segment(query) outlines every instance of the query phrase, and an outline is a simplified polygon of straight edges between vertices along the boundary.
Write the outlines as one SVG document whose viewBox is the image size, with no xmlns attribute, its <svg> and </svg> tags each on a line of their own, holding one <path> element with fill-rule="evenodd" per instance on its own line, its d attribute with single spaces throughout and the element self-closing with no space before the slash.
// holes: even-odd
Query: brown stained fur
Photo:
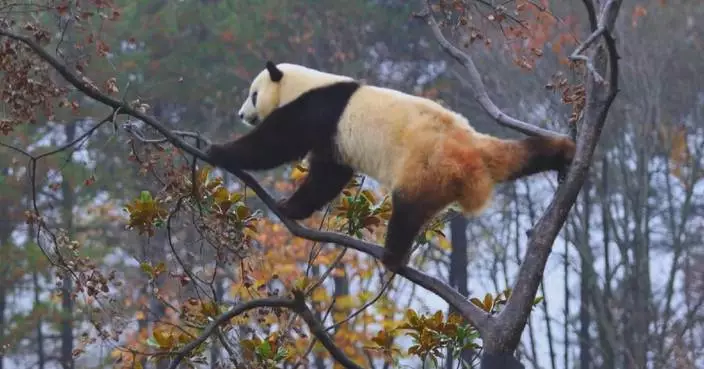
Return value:
<svg viewBox="0 0 704 369">
<path fill-rule="evenodd" d="M 468 215 L 476 215 L 485 209 L 492 197 L 494 186 L 499 183 L 516 179 L 549 170 L 562 170 L 574 157 L 575 144 L 569 139 L 542 138 L 534 137 L 518 140 L 505 140 L 474 132 L 463 130 L 456 130 L 453 135 L 445 133 L 441 136 L 428 138 L 436 149 L 429 154 L 427 150 L 417 150 L 412 152 L 405 158 L 403 167 L 396 181 L 399 185 L 393 189 L 402 192 L 407 199 L 415 199 L 424 203 L 436 213 L 451 203 L 457 202 Z M 429 147 L 429 142 L 411 147 Z"/>
</svg>

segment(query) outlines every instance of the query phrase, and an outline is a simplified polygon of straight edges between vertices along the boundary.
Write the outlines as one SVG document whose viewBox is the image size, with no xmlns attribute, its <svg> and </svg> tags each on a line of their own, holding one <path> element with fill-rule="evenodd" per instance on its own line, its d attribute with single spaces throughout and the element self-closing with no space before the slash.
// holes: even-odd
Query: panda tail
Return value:
<svg viewBox="0 0 704 369">
<path fill-rule="evenodd" d="M 501 139 L 487 136 L 482 139 L 487 141 L 483 148 L 485 155 L 485 161 L 495 181 L 500 182 L 511 181 L 545 171 L 553 171 L 563 172 L 571 162 L 575 153 L 575 143 L 568 138 L 542 137 L 530 137 L 522 139 L 512 140 Z"/>
</svg>

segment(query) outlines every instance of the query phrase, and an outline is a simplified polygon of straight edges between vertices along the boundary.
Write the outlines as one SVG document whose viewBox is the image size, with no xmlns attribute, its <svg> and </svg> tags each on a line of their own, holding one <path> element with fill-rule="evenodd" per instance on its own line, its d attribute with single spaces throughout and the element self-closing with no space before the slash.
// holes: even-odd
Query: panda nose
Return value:
<svg viewBox="0 0 704 369">
<path fill-rule="evenodd" d="M 240 119 L 243 119 L 244 117 L 244 113 L 240 113 L 238 114 Z"/>
</svg>

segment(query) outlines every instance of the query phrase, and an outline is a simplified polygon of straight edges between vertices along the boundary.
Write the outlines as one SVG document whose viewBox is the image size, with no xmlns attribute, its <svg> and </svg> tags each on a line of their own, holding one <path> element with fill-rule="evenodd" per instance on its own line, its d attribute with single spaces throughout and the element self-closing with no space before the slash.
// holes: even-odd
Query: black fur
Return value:
<svg viewBox="0 0 704 369">
<path fill-rule="evenodd" d="M 239 139 L 222 144 L 213 144 L 207 153 L 215 165 L 227 169 L 254 170 L 266 170 L 301 159 L 308 153 L 312 151 L 310 172 L 304 182 L 288 200 L 280 202 L 282 213 L 293 219 L 304 219 L 336 197 L 353 175 L 353 169 L 336 161 L 337 153 L 334 142 L 339 120 L 350 98 L 359 87 L 358 82 L 340 82 L 328 86 L 310 90 L 288 104 L 275 110 L 251 131 Z"/>
<path fill-rule="evenodd" d="M 208 153 L 214 164 L 225 169 L 256 170 L 268 170 L 301 159 L 312 150 L 320 151 L 319 157 L 326 155 L 336 156 L 333 147 L 339 119 L 352 95 L 359 87 L 358 82 L 342 82 L 308 91 L 295 100 L 275 110 L 264 120 L 241 138 L 227 143 L 211 145 Z"/>
<path fill-rule="evenodd" d="M 407 263 L 413 243 L 423 225 L 434 215 L 434 207 L 430 204 L 424 203 L 423 198 L 409 197 L 399 190 L 392 193 L 392 213 L 388 224 L 387 233 L 385 238 L 384 253 L 382 259 L 383 264 L 392 272 L 396 272 Z"/>
<path fill-rule="evenodd" d="M 507 181 L 513 180 L 538 173 L 554 170 L 562 177 L 571 163 L 574 153 L 574 145 L 570 142 L 548 137 L 530 137 L 521 140 L 521 143 L 529 154 L 525 159 L 524 165 L 510 176 Z"/>
<path fill-rule="evenodd" d="M 285 216 L 295 220 L 300 220 L 305 219 L 334 199 L 340 193 L 344 187 L 352 178 L 354 173 L 353 169 L 346 165 L 335 163 L 331 158 L 324 154 L 314 151 L 310 164 L 309 172 L 305 180 L 290 198 L 279 203 L 279 206 Z"/>
<path fill-rule="evenodd" d="M 277 68 L 277 67 L 273 62 L 269 61 L 267 61 L 266 65 L 266 69 L 268 70 L 270 77 L 273 82 L 279 82 L 283 77 L 283 72 Z"/>
</svg>

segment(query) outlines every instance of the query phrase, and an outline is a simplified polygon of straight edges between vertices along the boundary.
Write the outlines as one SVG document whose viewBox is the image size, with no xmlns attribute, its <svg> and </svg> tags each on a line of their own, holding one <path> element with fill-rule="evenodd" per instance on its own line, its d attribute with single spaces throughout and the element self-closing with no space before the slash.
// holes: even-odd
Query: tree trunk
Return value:
<svg viewBox="0 0 704 369">
<path fill-rule="evenodd" d="M 468 253 L 467 249 L 468 243 L 466 232 L 468 223 L 466 218 L 458 214 L 450 220 L 451 244 L 450 265 L 449 276 L 449 284 L 457 290 L 462 295 L 467 297 L 469 293 L 468 288 L 468 275 L 467 271 L 468 265 Z M 462 354 L 462 358 L 466 363 L 471 363 L 474 356 L 474 350 L 465 350 Z M 453 369 L 457 367 L 448 348 L 446 364 L 446 369 Z M 451 306 L 449 311 L 450 313 L 457 312 Z"/>
<path fill-rule="evenodd" d="M 590 283 L 592 276 L 592 270 L 593 266 L 590 260 L 582 255 L 581 258 L 580 299 L 579 318 L 580 324 L 579 341 L 579 353 L 580 351 L 579 365 L 580 369 L 588 369 L 592 367 L 591 346 L 590 327 L 591 323 L 590 306 L 591 299 L 589 291 Z M 581 247 L 587 249 L 591 247 L 590 242 L 590 230 L 591 214 L 590 210 L 591 204 L 589 200 L 591 187 L 590 179 L 586 179 L 582 192 L 583 205 L 582 220 L 582 226 L 580 239 Z"/>
</svg>

